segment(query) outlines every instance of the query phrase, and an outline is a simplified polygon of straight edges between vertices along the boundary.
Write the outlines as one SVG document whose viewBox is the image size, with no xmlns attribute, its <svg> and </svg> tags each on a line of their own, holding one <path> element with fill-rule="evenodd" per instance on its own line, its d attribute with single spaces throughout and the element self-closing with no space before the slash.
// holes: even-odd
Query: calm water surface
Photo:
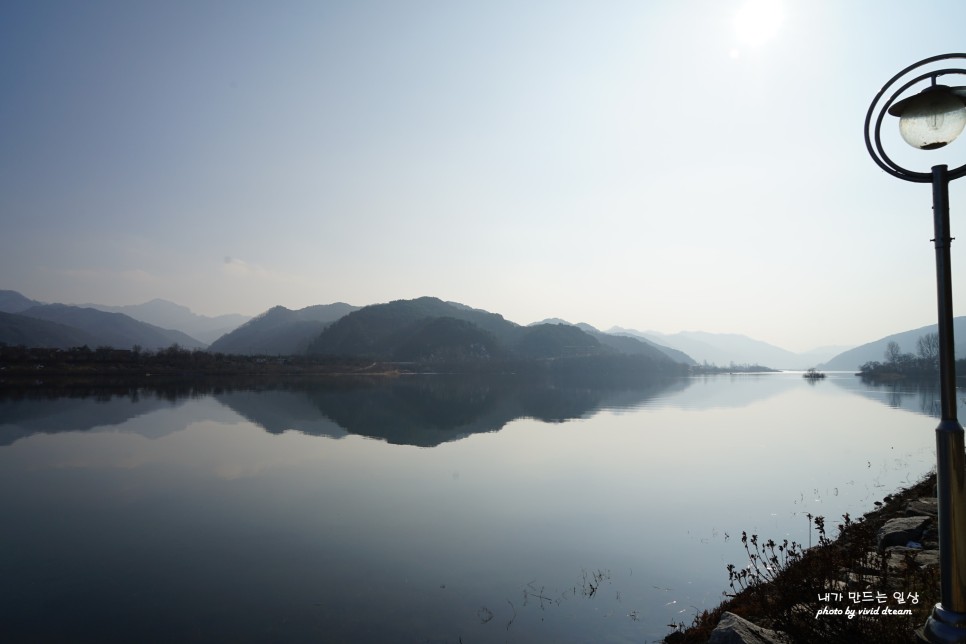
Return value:
<svg viewBox="0 0 966 644">
<path fill-rule="evenodd" d="M 518 383 L 421 377 L 385 383 L 308 384 L 206 390 L 0 394 L 0 632 L 4 641 L 545 642 L 656 642 L 669 631 L 667 623 L 690 622 L 697 610 L 714 607 L 727 587 L 727 563 L 742 564 L 741 531 L 809 543 L 808 513 L 825 515 L 833 526 L 843 513 L 862 514 L 884 496 L 923 477 L 934 465 L 935 396 L 928 392 L 869 387 L 848 373 L 810 384 L 797 373 L 692 378 L 630 390 L 595 387 L 529 387 Z"/>
</svg>

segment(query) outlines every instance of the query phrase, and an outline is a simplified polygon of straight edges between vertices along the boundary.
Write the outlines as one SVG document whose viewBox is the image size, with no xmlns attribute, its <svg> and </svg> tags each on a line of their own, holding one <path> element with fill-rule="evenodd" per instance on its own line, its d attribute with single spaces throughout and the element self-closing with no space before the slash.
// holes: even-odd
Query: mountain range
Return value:
<svg viewBox="0 0 966 644">
<path fill-rule="evenodd" d="M 676 349 L 687 354 L 699 362 L 725 367 L 734 364 L 756 364 L 778 369 L 799 370 L 814 367 L 849 348 L 842 346 L 832 346 L 819 348 L 803 353 L 795 353 L 767 343 L 737 334 L 710 333 L 698 331 L 686 331 L 673 334 L 666 334 L 653 331 L 642 332 L 613 326 L 607 333 L 643 338 L 660 345 Z"/>
<path fill-rule="evenodd" d="M 19 345 L 58 348 L 68 348 L 86 345 L 91 347 L 106 346 L 130 349 L 136 347 L 147 349 L 160 349 L 176 344 L 188 349 L 204 348 L 205 344 L 179 330 L 165 328 L 135 319 L 127 315 L 102 311 L 94 308 L 55 304 L 46 304 L 32 300 L 14 291 L 0 291 L 0 343 L 15 346 Z"/>
<path fill-rule="evenodd" d="M 155 299 L 142 304 L 119 306 L 108 306 L 96 304 L 85 304 L 80 306 L 107 312 L 124 314 L 136 320 L 167 329 L 175 329 L 181 331 L 207 346 L 248 321 L 251 317 L 238 314 L 228 314 L 211 317 L 194 313 L 187 307 L 163 299 Z M 4 310 L 0 304 L 0 310 Z"/>
<path fill-rule="evenodd" d="M 312 355 L 345 355 L 399 361 L 462 361 L 486 358 L 540 358 L 557 356 L 626 354 L 689 365 L 707 363 L 721 366 L 755 364 L 782 369 L 802 369 L 814 366 L 830 370 L 854 370 L 867 361 L 883 360 L 886 344 L 895 340 L 905 352 L 915 352 L 917 338 L 936 329 L 934 325 L 897 333 L 854 348 L 828 347 L 805 353 L 794 353 L 742 335 L 692 331 L 670 334 L 616 327 L 601 331 L 585 323 L 572 324 L 556 317 L 526 326 L 507 321 L 502 315 L 429 297 L 359 307 L 343 303 L 310 306 L 294 311 L 278 305 L 253 318 L 236 314 L 211 317 L 196 314 L 186 307 L 159 299 L 136 305 L 125 306 L 45 304 L 11 290 L 0 290 L 0 344 L 65 348 L 82 345 L 153 349 L 165 348 L 173 344 L 192 349 L 206 348 L 223 353 L 283 355 L 306 353 Z M 966 338 L 966 318 L 956 318 L 956 335 Z"/>
</svg>

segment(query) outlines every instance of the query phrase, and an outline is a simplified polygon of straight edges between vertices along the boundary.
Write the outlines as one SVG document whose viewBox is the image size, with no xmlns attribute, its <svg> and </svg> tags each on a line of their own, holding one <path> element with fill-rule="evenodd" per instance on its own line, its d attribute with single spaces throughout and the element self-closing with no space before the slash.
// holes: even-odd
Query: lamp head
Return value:
<svg viewBox="0 0 966 644">
<path fill-rule="evenodd" d="M 918 149 L 929 150 L 941 148 L 956 139 L 966 126 L 966 87 L 951 87 L 936 84 L 933 78 L 934 84 L 915 95 L 897 102 L 889 108 L 888 113 L 900 119 L 900 134 L 908 144 Z"/>
</svg>

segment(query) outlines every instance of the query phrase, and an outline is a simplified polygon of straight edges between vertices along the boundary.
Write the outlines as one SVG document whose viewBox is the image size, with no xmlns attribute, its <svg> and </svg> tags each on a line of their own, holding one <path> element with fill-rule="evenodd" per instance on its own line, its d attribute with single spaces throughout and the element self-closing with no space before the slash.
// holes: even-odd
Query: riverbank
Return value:
<svg viewBox="0 0 966 644">
<path fill-rule="evenodd" d="M 711 640 L 716 627 L 722 638 L 724 630 L 755 632 L 757 642 L 860 642 L 895 643 L 916 642 L 915 633 L 925 622 L 939 598 L 938 545 L 936 534 L 935 473 L 877 503 L 875 508 L 856 521 L 847 515 L 839 519 L 836 538 L 828 535 L 825 517 L 812 517 L 813 527 L 818 535 L 818 546 L 806 549 L 797 543 L 764 541 L 765 535 L 742 535 L 749 559 L 728 568 L 733 594 L 713 610 L 698 615 L 690 626 L 681 625 L 663 640 L 668 644 L 702 644 Z M 753 640 L 737 638 L 718 641 L 739 642 Z"/>
</svg>

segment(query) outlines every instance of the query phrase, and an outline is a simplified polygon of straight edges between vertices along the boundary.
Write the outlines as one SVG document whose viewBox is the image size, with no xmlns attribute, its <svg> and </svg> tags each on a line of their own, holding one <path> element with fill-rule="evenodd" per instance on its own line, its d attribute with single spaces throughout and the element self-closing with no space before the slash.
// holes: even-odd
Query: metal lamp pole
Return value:
<svg viewBox="0 0 966 644">
<path fill-rule="evenodd" d="M 966 59 L 966 54 L 946 54 L 925 59 L 906 68 L 890 80 L 874 98 L 865 119 L 865 139 L 867 148 L 874 161 L 889 174 L 907 181 L 932 184 L 936 260 L 941 407 L 942 415 L 936 430 L 937 460 L 937 495 L 941 597 L 919 635 L 926 641 L 937 643 L 966 642 L 966 448 L 964 444 L 964 430 L 957 417 L 956 387 L 950 254 L 951 240 L 949 220 L 948 189 L 949 182 L 966 174 L 966 163 L 950 171 L 946 165 L 934 165 L 929 172 L 916 172 L 900 166 L 887 155 L 881 142 L 880 129 L 886 113 L 900 118 L 900 133 L 907 143 L 920 149 L 929 150 L 941 148 L 956 138 L 966 125 L 966 88 L 941 85 L 936 80 L 945 75 L 966 75 L 966 69 L 935 69 L 915 76 L 898 86 L 888 98 L 884 98 L 889 90 L 921 69 L 947 59 Z M 912 86 L 928 80 L 931 85 L 915 95 L 895 101 Z"/>
</svg>

